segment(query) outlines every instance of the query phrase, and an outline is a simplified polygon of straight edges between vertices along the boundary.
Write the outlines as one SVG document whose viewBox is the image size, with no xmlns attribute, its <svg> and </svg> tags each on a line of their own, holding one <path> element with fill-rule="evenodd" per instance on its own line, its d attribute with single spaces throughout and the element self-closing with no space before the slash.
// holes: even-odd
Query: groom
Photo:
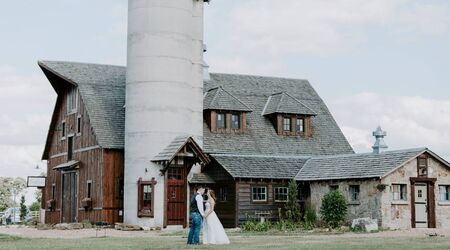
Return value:
<svg viewBox="0 0 450 250">
<path fill-rule="evenodd" d="M 189 232 L 187 244 L 193 245 L 197 245 L 201 243 L 200 242 L 199 238 L 202 227 L 203 218 L 205 214 L 204 213 L 203 195 L 205 191 L 205 187 L 199 187 L 196 192 L 193 196 L 191 200 L 190 209 L 190 215 L 192 222 L 192 224 Z"/>
</svg>

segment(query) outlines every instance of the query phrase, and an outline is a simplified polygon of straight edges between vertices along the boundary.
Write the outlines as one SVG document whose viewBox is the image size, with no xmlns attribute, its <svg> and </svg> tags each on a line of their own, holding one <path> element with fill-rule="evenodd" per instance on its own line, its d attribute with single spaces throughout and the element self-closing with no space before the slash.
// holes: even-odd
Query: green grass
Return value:
<svg viewBox="0 0 450 250">
<path fill-rule="evenodd" d="M 206 246 L 190 247 L 185 244 L 186 240 L 185 236 L 165 236 L 142 238 L 94 238 L 67 240 L 69 239 L 30 239 L 0 235 L 0 249 L 6 249 L 10 250 L 19 249 L 30 249 L 34 250 L 45 249 L 93 249 L 97 250 L 108 249 L 197 249 L 279 249 L 349 249 L 353 250 L 360 249 L 368 250 L 377 249 L 393 249 L 397 250 L 404 249 L 412 250 L 417 249 L 450 249 L 450 238 L 443 237 L 427 238 L 391 238 L 369 237 L 359 237 L 355 235 L 343 237 L 336 237 L 324 235 L 309 236 L 301 235 L 281 236 L 241 234 L 232 234 L 230 238 L 232 245 L 208 247 Z"/>
</svg>

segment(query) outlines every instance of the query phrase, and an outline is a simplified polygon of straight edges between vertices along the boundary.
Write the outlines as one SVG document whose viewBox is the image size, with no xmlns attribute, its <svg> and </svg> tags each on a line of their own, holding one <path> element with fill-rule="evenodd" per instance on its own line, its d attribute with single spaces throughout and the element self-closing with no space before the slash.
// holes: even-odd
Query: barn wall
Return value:
<svg viewBox="0 0 450 250">
<path fill-rule="evenodd" d="M 382 179 L 382 183 L 388 185 L 382 195 L 382 227 L 395 229 L 399 228 L 404 229 L 408 229 L 412 227 L 411 218 L 412 214 L 411 207 L 411 186 L 410 177 L 417 177 L 417 159 L 414 159 L 392 173 Z M 432 157 L 428 157 L 428 178 L 438 178 L 434 186 L 436 225 L 437 228 L 450 228 L 450 203 L 439 201 L 439 185 L 450 185 L 450 169 Z M 392 184 L 407 184 L 407 201 L 401 202 L 392 201 L 392 197 L 391 188 Z"/>
<path fill-rule="evenodd" d="M 332 181 L 310 182 L 311 194 L 311 203 L 318 215 L 320 216 L 320 208 L 322 204 L 322 199 L 326 193 L 330 192 L 330 185 L 339 185 L 339 191 L 346 197 L 347 203 L 347 223 L 351 223 L 352 220 L 356 218 L 363 218 L 367 217 L 378 220 L 381 224 L 381 193 L 378 191 L 377 186 L 380 182 L 379 180 L 372 179 L 374 180 L 354 180 Z M 350 202 L 349 185 L 360 185 L 360 198 L 358 202 Z"/>
<path fill-rule="evenodd" d="M 77 208 L 78 212 L 77 219 L 79 222 L 87 220 L 92 222 L 105 221 L 112 223 L 121 220 L 118 216 L 118 210 L 112 211 L 108 208 L 120 208 L 116 201 L 109 199 L 104 199 L 105 194 L 109 194 L 114 185 L 111 178 L 116 178 L 123 174 L 123 152 L 109 151 L 105 152 L 98 145 L 96 137 L 90 123 L 87 111 L 82 99 L 79 96 L 77 113 L 66 114 L 66 93 L 59 95 L 55 111 L 56 118 L 56 124 L 53 131 L 49 131 L 51 134 L 47 174 L 47 185 L 43 191 L 46 198 L 44 203 L 46 211 L 46 223 L 53 224 L 61 222 L 62 193 L 62 178 L 61 171 L 53 170 L 53 168 L 68 161 L 67 154 L 68 135 L 74 135 L 74 147 L 73 160 L 79 161 L 79 168 L 76 170 L 78 187 L 77 196 Z M 91 195 L 93 203 L 91 209 L 85 210 L 81 204 L 81 200 L 87 196 L 87 182 L 92 180 L 92 186 Z M 52 185 L 55 184 L 56 190 L 55 194 L 56 208 L 50 211 L 46 202 L 52 198 Z M 81 133 L 77 134 L 77 117 L 81 117 L 82 122 Z M 62 136 L 61 124 L 63 120 L 66 122 L 66 135 L 64 139 Z M 104 162 L 107 162 L 104 170 L 103 168 Z M 104 206 L 107 210 L 101 211 Z"/>
<path fill-rule="evenodd" d="M 270 213 L 270 215 L 265 217 L 271 220 L 277 220 L 279 217 L 279 209 L 285 208 L 285 203 L 274 202 L 273 191 L 274 186 L 286 186 L 288 185 L 287 181 L 271 181 L 249 180 L 241 180 L 236 182 L 236 190 L 237 196 L 236 200 L 237 204 L 237 210 L 238 224 L 242 223 L 248 219 L 259 219 L 258 213 Z M 267 188 L 268 197 L 267 202 L 252 202 L 251 197 L 251 186 L 266 186 Z"/>
</svg>

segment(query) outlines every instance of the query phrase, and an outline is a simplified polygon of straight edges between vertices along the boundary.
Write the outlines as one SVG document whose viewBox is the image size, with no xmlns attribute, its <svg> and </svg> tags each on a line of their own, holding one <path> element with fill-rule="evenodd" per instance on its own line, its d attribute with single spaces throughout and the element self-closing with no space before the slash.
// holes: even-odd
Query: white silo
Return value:
<svg viewBox="0 0 450 250">
<path fill-rule="evenodd" d="M 137 224 L 144 226 L 162 226 L 164 218 L 164 178 L 160 174 L 161 166 L 151 162 L 152 158 L 164 149 L 176 136 L 189 134 L 201 138 L 203 134 L 203 59 L 203 0 L 128 0 L 128 44 L 126 90 L 125 156 L 124 207 L 124 223 Z M 137 180 L 141 177 L 145 179 L 156 178 L 154 204 L 154 218 L 138 218 L 137 213 L 138 206 L 137 185 Z"/>
</svg>

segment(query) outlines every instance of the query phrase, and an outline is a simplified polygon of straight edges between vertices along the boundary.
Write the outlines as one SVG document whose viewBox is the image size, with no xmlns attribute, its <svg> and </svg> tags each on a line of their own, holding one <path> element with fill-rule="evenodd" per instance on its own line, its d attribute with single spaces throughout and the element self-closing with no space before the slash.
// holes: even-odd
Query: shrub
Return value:
<svg viewBox="0 0 450 250">
<path fill-rule="evenodd" d="M 272 227 L 272 223 L 267 221 L 265 222 L 259 222 L 259 223 L 252 220 L 246 220 L 242 225 L 242 229 L 243 231 L 254 232 L 265 232 L 269 231 Z"/>
<path fill-rule="evenodd" d="M 299 222 L 301 219 L 301 215 L 299 202 L 298 197 L 298 189 L 297 184 L 295 180 L 291 180 L 288 185 L 288 200 L 285 206 L 286 214 L 286 218 L 291 221 L 294 222 Z"/>
<path fill-rule="evenodd" d="M 20 220 L 22 221 L 26 218 L 28 211 L 28 209 L 26 205 L 25 204 L 25 196 L 22 195 L 21 197 L 20 208 Z"/>
<path fill-rule="evenodd" d="M 316 211 L 315 210 L 311 205 L 307 205 L 306 207 L 305 214 L 305 229 L 313 229 L 316 223 L 317 219 Z"/>
<path fill-rule="evenodd" d="M 338 191 L 333 191 L 326 194 L 325 195 L 322 200 L 322 204 L 320 212 L 321 212 L 322 218 L 330 227 L 335 228 L 339 226 L 346 218 L 347 208 L 346 200 L 343 194 Z"/>
</svg>

